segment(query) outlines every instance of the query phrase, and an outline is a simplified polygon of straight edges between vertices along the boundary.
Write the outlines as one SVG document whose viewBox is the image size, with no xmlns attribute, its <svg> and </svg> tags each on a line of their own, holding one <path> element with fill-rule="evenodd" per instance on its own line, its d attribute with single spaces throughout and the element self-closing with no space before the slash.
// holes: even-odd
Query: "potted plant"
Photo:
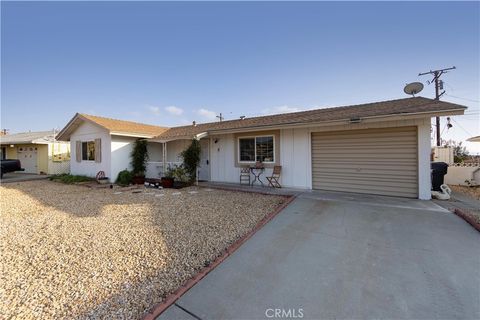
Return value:
<svg viewBox="0 0 480 320">
<path fill-rule="evenodd" d="M 174 188 L 182 188 L 191 185 L 191 180 L 190 182 L 189 176 L 186 169 L 184 165 L 176 165 L 173 170 L 172 174 L 175 180 L 174 184 Z"/>
<path fill-rule="evenodd" d="M 164 188 L 173 188 L 174 182 L 174 178 L 173 173 L 174 169 L 173 168 L 169 166 L 163 177 L 161 177 L 161 181 L 163 189 Z"/>
<path fill-rule="evenodd" d="M 132 178 L 132 182 L 135 184 L 145 184 L 145 178 L 146 164 L 148 160 L 147 140 L 142 139 L 138 139 L 135 143 L 134 147 L 131 153 Z"/>
</svg>

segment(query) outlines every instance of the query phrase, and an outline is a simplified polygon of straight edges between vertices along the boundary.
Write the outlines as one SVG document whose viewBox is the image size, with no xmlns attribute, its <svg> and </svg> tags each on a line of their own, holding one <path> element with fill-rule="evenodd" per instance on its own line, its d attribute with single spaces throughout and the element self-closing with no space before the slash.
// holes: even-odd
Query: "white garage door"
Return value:
<svg viewBox="0 0 480 320">
<path fill-rule="evenodd" d="M 314 189 L 351 192 L 417 198 L 418 192 L 417 127 L 402 127 L 398 128 L 372 129 L 343 131 L 321 133 L 312 133 L 312 181 Z"/>
<path fill-rule="evenodd" d="M 37 148 L 35 147 L 19 147 L 17 150 L 17 156 L 21 163 L 21 167 L 25 169 L 24 173 L 32 173 L 36 174 L 37 172 Z"/>
</svg>

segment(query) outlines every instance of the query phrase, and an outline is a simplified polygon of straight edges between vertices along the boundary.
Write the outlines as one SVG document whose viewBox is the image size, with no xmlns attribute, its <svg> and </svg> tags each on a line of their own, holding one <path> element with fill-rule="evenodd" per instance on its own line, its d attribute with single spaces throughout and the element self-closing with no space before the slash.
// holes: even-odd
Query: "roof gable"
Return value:
<svg viewBox="0 0 480 320">
<path fill-rule="evenodd" d="M 113 135 L 127 136 L 149 138 L 156 136 L 166 131 L 168 128 L 129 121 L 113 119 L 109 118 L 77 113 L 59 133 L 57 137 L 58 140 L 68 141 L 73 132 L 84 122 L 88 122 L 98 126 L 106 130 Z"/>
</svg>

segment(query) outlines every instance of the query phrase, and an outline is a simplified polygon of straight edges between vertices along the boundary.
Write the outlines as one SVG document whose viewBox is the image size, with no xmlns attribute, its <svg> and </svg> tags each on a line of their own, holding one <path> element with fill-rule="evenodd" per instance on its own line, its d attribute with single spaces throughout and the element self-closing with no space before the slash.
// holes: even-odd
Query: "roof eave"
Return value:
<svg viewBox="0 0 480 320">
<path fill-rule="evenodd" d="M 208 131 L 209 135 L 218 134 L 236 133 L 261 130 L 298 128 L 309 127 L 319 125 L 326 125 L 330 126 L 347 123 L 350 123 L 351 118 L 342 118 L 344 119 L 322 121 L 302 122 L 296 122 L 273 125 L 263 125 L 244 127 L 242 128 L 230 129 L 212 130 Z M 361 121 L 370 120 L 377 122 L 393 120 L 399 120 L 417 118 L 433 117 L 440 116 L 463 115 L 466 108 L 459 109 L 446 110 L 439 112 L 432 112 L 402 113 L 387 115 L 364 117 L 360 117 Z"/>
<path fill-rule="evenodd" d="M 128 137 L 141 138 L 145 138 L 149 139 L 155 137 L 155 135 L 149 135 L 136 133 L 132 133 L 115 131 L 110 131 L 110 135 L 123 136 Z"/>
</svg>

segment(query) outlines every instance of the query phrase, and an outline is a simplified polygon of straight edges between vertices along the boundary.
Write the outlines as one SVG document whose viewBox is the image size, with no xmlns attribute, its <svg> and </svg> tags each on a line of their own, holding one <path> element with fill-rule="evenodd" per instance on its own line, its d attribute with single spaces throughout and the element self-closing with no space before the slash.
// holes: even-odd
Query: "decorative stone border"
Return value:
<svg viewBox="0 0 480 320">
<path fill-rule="evenodd" d="M 250 238 L 259 230 L 293 201 L 297 197 L 293 195 L 278 195 L 270 193 L 222 188 L 210 187 L 213 189 L 217 189 L 235 192 L 257 193 L 267 195 L 279 196 L 286 198 L 285 202 L 283 203 L 272 212 L 259 221 L 254 228 L 223 251 L 223 253 L 207 266 L 200 270 L 198 273 L 188 280 L 179 288 L 169 295 L 160 303 L 154 306 L 143 318 L 143 320 L 154 320 L 179 299 L 184 294 L 220 264 L 229 256 L 235 252 L 240 246 Z"/>
<path fill-rule="evenodd" d="M 467 212 L 457 208 L 455 208 L 453 212 L 457 215 L 463 219 L 471 225 L 478 231 L 480 232 L 480 223 L 479 223 L 472 217 L 468 214 L 468 210 Z"/>
</svg>

